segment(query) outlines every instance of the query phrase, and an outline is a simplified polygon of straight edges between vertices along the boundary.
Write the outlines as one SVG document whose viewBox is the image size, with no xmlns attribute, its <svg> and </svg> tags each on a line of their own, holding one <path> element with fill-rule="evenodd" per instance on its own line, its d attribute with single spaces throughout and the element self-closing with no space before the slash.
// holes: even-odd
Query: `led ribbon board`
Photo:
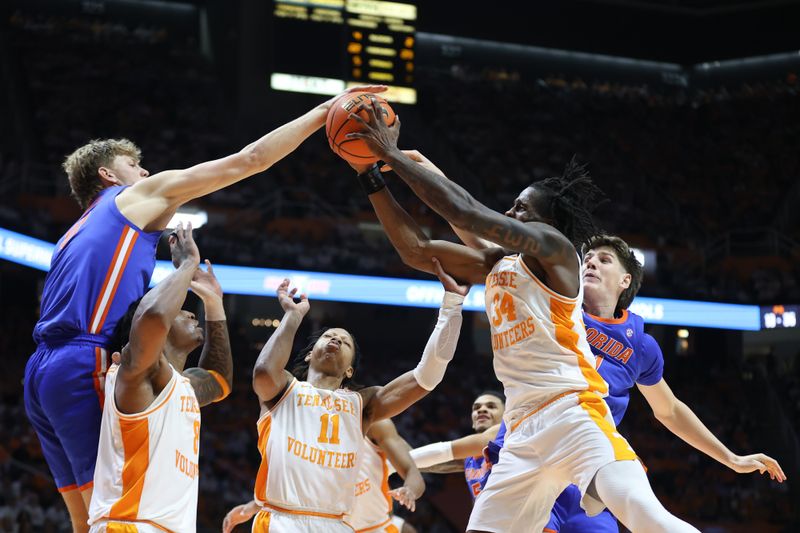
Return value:
<svg viewBox="0 0 800 533">
<path fill-rule="evenodd" d="M 443 289 L 439 281 L 434 281 L 277 269 L 223 265 L 215 265 L 214 270 L 224 291 L 233 294 L 274 297 L 275 290 L 282 279 L 287 278 L 311 299 L 372 304 L 434 308 L 440 305 Z M 740 330 L 760 330 L 762 325 L 759 306 L 637 297 L 631 306 L 632 311 L 642 316 L 647 323 Z M 48 272 L 54 244 L 0 228 L 0 258 Z M 484 312 L 484 285 L 475 285 L 465 300 L 464 309 Z M 157 261 L 150 286 L 157 283 L 174 270 L 169 261 Z"/>
</svg>

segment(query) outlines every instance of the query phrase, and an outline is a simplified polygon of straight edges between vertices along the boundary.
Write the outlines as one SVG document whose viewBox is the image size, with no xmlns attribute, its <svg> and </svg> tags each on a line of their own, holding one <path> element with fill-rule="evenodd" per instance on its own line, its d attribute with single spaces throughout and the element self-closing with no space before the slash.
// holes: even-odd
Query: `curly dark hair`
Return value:
<svg viewBox="0 0 800 533">
<path fill-rule="evenodd" d="M 289 363 L 291 366 L 290 373 L 299 380 L 303 381 L 307 380 L 309 367 L 309 363 L 305 359 L 306 355 L 311 352 L 314 346 L 321 336 L 327 331 L 334 328 L 329 327 L 325 327 L 312 333 L 307 339 L 307 345 L 297 351 L 294 357 Z M 353 376 L 355 376 L 361 357 L 361 351 L 355 337 L 348 331 L 353 342 L 353 358 L 350 365 L 354 369 Z M 359 390 L 364 386 L 354 381 L 353 377 L 345 377 L 342 382 L 341 388 L 347 388 L 351 390 Z"/>
<path fill-rule="evenodd" d="M 577 248 L 590 237 L 600 232 L 594 221 L 592 213 L 596 207 L 606 199 L 604 193 L 595 185 L 586 169 L 586 165 L 577 163 L 577 157 L 573 156 L 560 176 L 547 178 L 533 183 L 532 187 L 544 193 L 541 206 L 543 210 L 542 214 L 552 219 L 555 227 L 565 235 Z"/>
</svg>

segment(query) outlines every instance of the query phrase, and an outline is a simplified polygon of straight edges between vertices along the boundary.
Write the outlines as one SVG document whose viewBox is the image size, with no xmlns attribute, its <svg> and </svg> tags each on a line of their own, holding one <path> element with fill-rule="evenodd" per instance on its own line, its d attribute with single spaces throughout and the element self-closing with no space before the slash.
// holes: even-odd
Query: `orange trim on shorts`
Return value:
<svg viewBox="0 0 800 533">
<path fill-rule="evenodd" d="M 585 313 L 597 321 L 608 324 L 621 324 L 628 320 L 628 310 L 623 308 L 622 312 L 622 316 L 619 318 L 604 318 L 596 316 L 590 313 Z"/>
<path fill-rule="evenodd" d="M 267 503 L 262 504 L 262 508 L 270 509 L 282 513 L 303 516 L 310 516 L 329 519 L 342 520 L 345 514 L 330 514 L 312 511 L 303 511 L 286 509 L 278 506 Z"/>
<path fill-rule="evenodd" d="M 125 460 L 122 471 L 122 495 L 112 506 L 109 512 L 109 519 L 132 521 L 137 518 L 147 470 L 149 465 L 149 427 L 147 418 L 139 420 L 119 420 Z"/>
<path fill-rule="evenodd" d="M 554 326 L 556 341 L 561 347 L 575 354 L 581 372 L 588 385 L 588 390 L 600 392 L 604 395 L 608 393 L 608 385 L 593 366 L 585 359 L 583 351 L 577 346 L 581 336 L 574 329 L 575 323 L 572 319 L 572 315 L 575 310 L 576 302 L 569 303 L 554 299 L 550 300 L 551 320 Z"/>
<path fill-rule="evenodd" d="M 606 417 L 608 410 L 607 406 L 603 399 L 595 393 L 586 391 L 579 394 L 579 405 L 588 413 L 590 417 L 599 427 L 609 440 L 614 450 L 615 460 L 633 460 L 637 459 L 636 454 L 626 439 L 619 434 L 615 426 Z"/>
<path fill-rule="evenodd" d="M 510 427 L 507 430 L 507 434 L 509 434 L 515 430 L 524 420 L 533 415 L 537 413 L 546 407 L 558 400 L 566 396 L 573 394 L 579 394 L 583 391 L 571 390 L 557 395 L 549 399 L 540 405 L 536 407 L 527 413 Z"/>
<path fill-rule="evenodd" d="M 577 303 L 577 297 L 571 298 L 560 294 L 547 287 L 530 269 L 526 264 L 520 255 L 518 255 L 517 260 L 531 279 L 550 296 L 559 300 L 565 303 Z"/>
<path fill-rule="evenodd" d="M 260 510 L 256 515 L 252 527 L 251 533 L 268 533 L 271 517 L 271 513 L 264 510 Z"/>
<path fill-rule="evenodd" d="M 60 493 L 70 492 L 75 490 L 82 491 L 89 489 L 93 487 L 93 481 L 90 481 L 85 484 L 80 486 L 73 484 L 62 487 L 57 487 L 57 491 Z"/>
<path fill-rule="evenodd" d="M 142 523 L 147 524 L 167 533 L 175 533 L 175 532 L 160 525 L 152 521 L 144 519 L 126 519 L 122 522 Z M 131 526 L 135 528 L 135 524 L 129 524 L 123 523 L 107 516 L 103 516 L 98 522 L 102 520 L 107 522 L 108 525 L 121 526 Z M 130 529 L 107 529 L 107 533 L 130 533 L 128 532 L 137 533 L 139 529 L 128 530 Z"/>
<path fill-rule="evenodd" d="M 217 372 L 213 370 L 207 370 L 218 383 L 222 389 L 222 395 L 212 402 L 217 402 L 221 401 L 227 397 L 231 393 L 230 386 L 226 379 Z"/>
<path fill-rule="evenodd" d="M 543 529 L 543 533 L 559 533 L 558 531 L 553 529 L 547 528 L 546 527 Z"/>
<path fill-rule="evenodd" d="M 354 529 L 355 533 L 364 533 L 374 531 L 390 524 L 392 520 L 391 512 L 389 516 L 386 520 L 379 524 L 374 526 L 369 526 L 369 527 L 357 530 Z M 349 523 L 348 526 L 352 527 Z"/>
<path fill-rule="evenodd" d="M 105 350 L 99 347 L 95 347 L 95 370 L 92 374 L 95 390 L 98 396 L 101 412 L 104 407 L 104 383 L 107 366 L 106 354 Z"/>
</svg>

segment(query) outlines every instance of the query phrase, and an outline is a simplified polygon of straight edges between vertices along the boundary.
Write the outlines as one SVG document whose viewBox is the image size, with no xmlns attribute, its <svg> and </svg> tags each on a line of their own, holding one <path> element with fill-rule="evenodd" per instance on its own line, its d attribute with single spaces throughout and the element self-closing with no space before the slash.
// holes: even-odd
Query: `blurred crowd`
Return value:
<svg viewBox="0 0 800 533">
<path fill-rule="evenodd" d="M 598 220 L 604 229 L 624 236 L 633 244 L 656 252 L 657 266 L 644 285 L 643 295 L 766 303 L 800 298 L 797 260 L 799 231 L 791 215 L 800 161 L 796 148 L 800 137 L 800 109 L 795 78 L 703 91 L 565 79 L 559 76 L 535 79 L 460 66 L 446 72 L 430 69 L 419 77 L 419 104 L 403 110 L 402 147 L 420 149 L 484 203 L 505 211 L 520 190 L 535 180 L 559 173 L 575 153 L 607 195 L 598 199 Z M 69 190 L 59 165 L 65 155 L 90 138 L 125 135 L 142 145 L 145 167 L 152 171 L 189 165 L 236 151 L 242 139 L 233 122 L 235 106 L 225 100 L 226 86 L 192 37 L 172 35 L 164 28 L 102 23 L 89 19 L 32 15 L 18 10 L 9 21 L 11 56 L 20 72 L 18 99 L 28 111 L 30 149 L 25 157 L 9 151 L 0 154 L 0 174 L 7 183 L 20 180 L 19 195 L 6 195 L 0 203 L 0 224 L 54 241 L 75 218 L 78 209 L 65 199 Z M 228 263 L 372 274 L 416 276 L 399 262 L 385 238 L 373 230 L 375 219 L 348 166 L 330 151 L 321 135 L 315 135 L 296 152 L 265 173 L 193 204 L 209 212 L 209 223 L 198 236 L 204 247 Z M 390 188 L 433 237 L 456 239 L 447 225 L 413 197 L 400 181 L 390 177 Z M 54 215 L 52 200 L 61 207 Z"/>
<path fill-rule="evenodd" d="M 705 531 L 779 533 L 794 531 L 799 524 L 790 492 L 794 479 L 781 486 L 758 474 L 738 475 L 686 445 L 657 422 L 639 393 L 633 390 L 631 405 L 620 428 L 648 468 L 648 475 L 656 493 L 667 508 Z M 767 373 L 759 380 L 752 365 L 720 357 L 700 362 L 700 355 L 672 356 L 666 346 L 665 377 L 679 398 L 686 402 L 722 441 L 738 454 L 764 451 L 791 465 L 789 458 L 781 455 L 772 438 L 779 418 L 753 398 L 765 397 L 767 384 L 775 382 L 779 400 L 789 399 L 786 416 L 797 421 L 800 375 L 793 365 L 779 370 L 761 365 Z M 18 317 L 0 324 L 0 341 L 3 355 L 3 393 L 0 405 L 0 485 L 6 488 L 0 494 L 0 530 L 12 532 L 67 531 L 68 521 L 61 499 L 52 484 L 35 435 L 24 414 L 20 379 L 26 358 L 33 345 L 28 334 L 35 319 L 35 308 L 18 305 L 9 316 Z M 255 423 L 259 414 L 258 402 L 252 392 L 250 374 L 261 344 L 247 342 L 246 323 L 230 323 L 235 361 L 234 390 L 227 400 L 204 409 L 201 438 L 199 532 L 218 531 L 224 514 L 235 505 L 250 500 L 259 460 Z M 487 347 L 482 344 L 472 347 L 467 330 L 440 388 L 394 420 L 400 433 L 413 446 L 459 437 L 470 433 L 470 405 L 481 390 L 497 388 Z M 428 489 L 413 515 L 397 510 L 422 531 L 436 533 L 456 532 L 469 513 L 468 490 L 460 474 L 426 476 Z M 416 354 L 394 348 L 371 333 L 358 339 L 365 356 L 356 377 L 363 384 L 382 384 L 413 366 Z M 312 327 L 309 323 L 298 332 L 298 348 Z M 424 334 L 417 339 L 421 350 Z"/>
<path fill-rule="evenodd" d="M 584 162 L 609 199 L 597 199 L 600 225 L 640 247 L 656 251 L 657 267 L 642 289 L 644 295 L 765 303 L 800 301 L 797 225 L 786 223 L 800 168 L 800 104 L 794 79 L 702 91 L 589 82 L 557 76 L 535 80 L 462 67 L 418 74 L 420 104 L 403 110 L 402 148 L 418 148 L 486 205 L 504 210 L 523 187 L 540 178 L 558 174 L 574 153 Z M 191 36 L 176 36 L 164 28 L 103 23 L 91 18 L 40 16 L 18 11 L 7 22 L 7 47 L 0 58 L 13 73 L 27 150 L 18 153 L 0 146 L 0 225 L 54 242 L 79 215 L 59 165 L 65 155 L 91 138 L 126 136 L 140 144 L 149 170 L 187 166 L 240 148 L 225 84 L 216 75 L 215 66 Z M 381 232 L 347 165 L 330 151 L 320 134 L 268 172 L 194 204 L 208 211 L 209 223 L 196 234 L 203 255 L 221 263 L 396 276 L 419 276 L 403 265 Z M 738 476 L 665 434 L 641 401 L 634 401 L 622 429 L 648 466 L 654 489 L 667 507 L 693 523 L 728 524 L 704 531 L 797 531 L 788 525 L 795 513 L 786 488 L 756 475 Z M 4 298 L 4 320 L 0 322 L 0 532 L 65 531 L 69 522 L 22 407 L 20 378 L 29 352 L 37 302 L 33 296 L 27 301 Z M 258 460 L 255 427 L 258 410 L 248 376 L 258 349 L 232 334 L 237 361 L 234 390 L 229 399 L 204 411 L 201 464 L 199 531 L 217 531 L 227 509 L 250 498 Z M 666 375 L 678 394 L 736 451 L 761 449 L 765 417 L 742 391 L 752 390 L 748 371 L 735 361 L 707 366 L 692 358 L 668 360 Z M 469 408 L 476 392 L 496 386 L 486 348 L 460 353 L 439 390 L 396 419 L 401 434 L 414 446 L 470 433 Z M 456 532 L 441 496 L 467 488 L 430 475 L 428 493 L 409 520 L 425 532 Z M 428 233 L 438 238 L 455 239 L 448 226 L 414 198 L 399 179 L 388 177 L 389 187 Z M 791 370 L 766 369 L 792 420 L 800 420 L 800 363 Z M 385 357 L 365 369 L 362 382 L 381 384 L 416 362 L 381 345 Z"/>
</svg>

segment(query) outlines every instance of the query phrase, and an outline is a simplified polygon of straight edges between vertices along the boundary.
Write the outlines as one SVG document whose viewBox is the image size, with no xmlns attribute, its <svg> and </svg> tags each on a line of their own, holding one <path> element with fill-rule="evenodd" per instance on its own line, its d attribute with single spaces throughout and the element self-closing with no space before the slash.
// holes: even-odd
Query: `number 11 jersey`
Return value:
<svg viewBox="0 0 800 533">
<path fill-rule="evenodd" d="M 333 390 L 319 389 L 307 382 L 294 379 L 282 396 L 258 421 L 258 447 L 262 457 L 256 480 L 254 494 L 256 502 L 264 508 L 284 512 L 340 519 L 352 509 L 364 441 L 362 426 L 362 400 L 359 393 L 341 389 Z"/>
</svg>

